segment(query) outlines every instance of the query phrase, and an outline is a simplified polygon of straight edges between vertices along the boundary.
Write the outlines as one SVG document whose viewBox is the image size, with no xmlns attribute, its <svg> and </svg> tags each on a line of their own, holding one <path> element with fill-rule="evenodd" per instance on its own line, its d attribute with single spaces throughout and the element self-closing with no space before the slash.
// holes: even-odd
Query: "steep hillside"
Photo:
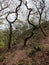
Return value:
<svg viewBox="0 0 49 65">
<path fill-rule="evenodd" d="M 32 30 L 33 29 L 30 29 L 26 31 L 24 31 L 24 33 L 20 35 L 20 37 L 18 38 L 20 38 L 19 42 L 15 45 L 8 51 L 0 53 L 0 65 L 49 65 L 49 24 L 48 22 L 45 26 L 45 23 L 40 24 L 42 25 L 47 35 L 46 37 L 43 35 L 40 29 L 34 31 L 34 35 L 27 41 L 27 47 L 25 47 L 24 48 L 22 39 L 25 40 L 23 39 L 29 35 L 31 34 Z M 28 32 L 29 32 L 29 33 L 28 34 Z M 5 50 L 4 49 L 4 51 L 5 51 Z M 26 36 L 26 35 L 27 35 L 27 36 Z"/>
</svg>

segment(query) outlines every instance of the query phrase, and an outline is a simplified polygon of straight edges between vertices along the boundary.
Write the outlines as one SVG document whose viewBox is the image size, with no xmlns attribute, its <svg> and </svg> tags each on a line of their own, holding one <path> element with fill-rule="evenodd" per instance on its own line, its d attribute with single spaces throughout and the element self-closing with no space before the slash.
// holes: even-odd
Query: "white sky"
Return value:
<svg viewBox="0 0 49 65">
<path fill-rule="evenodd" d="M 22 11 L 20 12 L 19 13 L 18 19 L 20 19 L 20 20 L 25 22 L 27 17 L 28 12 L 27 8 L 23 5 L 22 5 L 20 10 Z M 5 9 L 8 10 L 15 10 L 16 6 L 16 4 L 19 4 L 19 2 L 16 2 L 19 0 L 12 0 L 11 3 L 10 7 L 9 8 L 11 9 Z M 29 9 L 31 7 L 34 7 L 30 5 L 32 5 L 32 4 L 31 0 L 26 0 L 28 4 Z M 15 15 L 10 15 L 9 20 L 12 21 L 14 19 Z M 6 26 L 4 25 L 0 25 L 0 28 L 3 28 Z M 49 5 L 49 0 L 46 0 L 48 5 Z M 0 1 L 1 1 L 2 0 L 0 0 Z M 8 1 L 9 1 L 10 0 L 8 0 Z M 13 1 L 13 2 L 12 3 L 12 1 Z M 48 18 L 49 20 L 49 17 Z M 2 26 L 3 27 L 1 27 L 1 26 Z"/>
</svg>

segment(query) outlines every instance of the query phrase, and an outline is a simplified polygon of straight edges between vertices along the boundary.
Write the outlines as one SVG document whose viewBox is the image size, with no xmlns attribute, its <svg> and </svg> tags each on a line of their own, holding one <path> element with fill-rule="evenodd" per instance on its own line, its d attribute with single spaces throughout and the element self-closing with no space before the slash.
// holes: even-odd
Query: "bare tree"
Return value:
<svg viewBox="0 0 49 65">
<path fill-rule="evenodd" d="M 42 15 L 44 11 L 45 7 L 45 0 L 40 0 L 42 1 L 38 0 L 34 1 L 36 0 L 33 1 L 36 3 L 35 6 L 39 15 L 39 27 L 41 30 L 44 36 L 46 36 L 46 34 L 44 30 L 41 25 Z M 39 6 L 37 6 L 37 2 L 39 2 Z"/>
<path fill-rule="evenodd" d="M 41 25 L 41 21 L 43 12 L 45 8 L 45 0 L 32 0 L 32 2 L 36 3 L 34 4 L 36 8 L 36 12 L 32 13 L 31 15 L 31 12 L 33 12 L 33 8 L 29 8 L 27 4 L 27 0 L 25 3 L 23 1 L 25 0 L 19 0 L 20 2 L 18 6 L 16 6 L 15 11 L 11 11 L 5 12 L 5 13 L 0 15 L 0 17 L 6 14 L 7 14 L 5 18 L 6 18 L 7 22 L 9 23 L 10 29 L 9 38 L 8 45 L 8 49 L 12 48 L 11 47 L 11 43 L 12 33 L 12 24 L 14 24 L 14 23 L 18 18 L 18 11 L 19 11 L 22 4 L 23 3 L 26 7 L 29 12 L 27 18 L 28 23 L 33 26 L 31 35 L 25 39 L 24 40 L 24 46 L 26 46 L 26 44 L 27 40 L 33 36 L 34 34 L 33 30 L 34 31 L 36 29 L 40 28 L 44 36 L 46 36 L 46 34 L 44 30 Z M 32 23 L 31 23 L 29 19 L 31 17 L 29 16 L 37 13 L 39 16 L 39 27 L 38 27 Z M 14 20 L 12 21 L 9 20 L 8 17 L 11 13 L 12 15 L 14 12 L 16 16 Z M 1 7 L 0 12 L 4 11 L 4 10 L 10 6 L 11 5 L 7 3 L 7 6 L 3 7 L 2 4 L 2 2 L 0 2 L 1 3 Z M 37 1 L 39 4 L 40 5 L 37 5 Z M 4 3 L 4 0 L 3 1 Z"/>
<path fill-rule="evenodd" d="M 27 18 L 28 23 L 33 26 L 31 35 L 28 37 L 24 39 L 24 44 L 25 48 L 27 45 L 26 44 L 27 40 L 33 36 L 34 35 L 33 31 L 36 29 L 38 29 L 38 27 L 32 23 L 30 22 L 29 18 L 33 9 L 32 8 L 28 8 L 27 4 L 27 0 L 25 3 L 25 5 L 29 11 Z M 37 12 L 33 13 L 34 14 Z"/>
<path fill-rule="evenodd" d="M 13 25 L 16 20 L 17 20 L 18 16 L 18 12 L 20 8 L 20 7 L 22 4 L 22 0 L 18 0 L 20 1 L 20 4 L 17 6 L 16 7 L 15 11 L 10 12 L 10 11 L 3 13 L 5 14 L 0 15 L 0 17 L 6 14 L 7 14 L 5 18 L 6 18 L 7 22 L 9 23 L 10 29 L 9 38 L 8 45 L 8 49 L 12 48 L 11 47 L 11 43 L 12 33 L 12 23 Z M 15 21 L 10 21 L 9 22 L 8 17 L 11 13 L 12 15 L 14 12 L 16 16 L 14 20 Z M 7 5 L 7 6 L 3 8 L 2 5 L 2 4 L 4 1 L 4 0 L 3 1 L 1 4 L 1 8 L 0 12 L 3 11 L 11 5 Z"/>
<path fill-rule="evenodd" d="M 27 19 L 28 23 L 33 26 L 33 32 L 35 29 L 38 29 L 38 27 L 29 21 L 30 14 L 31 15 L 38 13 L 39 17 L 39 27 L 41 30 L 44 36 L 46 36 L 46 34 L 41 25 L 42 15 L 44 11 L 45 7 L 45 0 L 40 0 L 42 1 L 36 0 L 31 0 L 34 1 L 36 4 L 34 4 L 37 10 L 37 11 L 31 14 L 31 12 L 34 10 L 32 8 L 28 8 L 27 4 L 27 0 L 25 3 L 25 5 L 29 11 Z M 26 44 L 27 40 L 33 36 L 35 34 L 32 32 L 30 36 L 25 39 L 24 40 L 24 46 L 26 46 Z M 36 3 L 37 4 L 37 3 L 38 1 L 40 5 L 38 5 L 40 7 L 37 7 Z"/>
<path fill-rule="evenodd" d="M 11 44 L 12 34 L 12 24 L 14 24 L 14 23 L 17 19 L 18 15 L 18 11 L 22 3 L 22 0 L 18 0 L 20 1 L 20 3 L 16 8 L 15 12 L 9 12 L 7 16 L 6 15 L 6 20 L 7 20 L 10 26 L 10 30 L 9 37 L 8 48 L 9 50 L 11 48 Z M 17 14 L 16 15 L 16 17 L 14 21 L 10 22 L 8 19 L 8 15 L 12 14 L 13 13 Z"/>
</svg>

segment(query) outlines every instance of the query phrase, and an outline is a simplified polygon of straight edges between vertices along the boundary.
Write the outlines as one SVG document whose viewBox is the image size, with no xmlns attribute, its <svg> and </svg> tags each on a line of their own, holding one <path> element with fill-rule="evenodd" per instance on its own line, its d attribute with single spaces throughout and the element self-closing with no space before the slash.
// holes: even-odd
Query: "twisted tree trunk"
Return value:
<svg viewBox="0 0 49 65">
<path fill-rule="evenodd" d="M 24 44 L 25 48 L 27 45 L 26 44 L 28 39 L 29 39 L 34 35 L 33 31 L 30 36 L 25 39 L 24 40 Z"/>
</svg>

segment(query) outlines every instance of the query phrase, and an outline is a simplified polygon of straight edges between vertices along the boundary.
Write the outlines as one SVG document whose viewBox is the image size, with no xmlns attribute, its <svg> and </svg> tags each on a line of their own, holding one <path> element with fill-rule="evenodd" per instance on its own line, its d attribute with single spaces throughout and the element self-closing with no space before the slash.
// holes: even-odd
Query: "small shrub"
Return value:
<svg viewBox="0 0 49 65">
<path fill-rule="evenodd" d="M 17 64 L 13 64 L 11 65 L 15 65 Z"/>
<path fill-rule="evenodd" d="M 37 51 L 41 51 L 43 48 L 42 44 L 37 43 L 37 44 L 34 45 L 34 49 Z"/>
<path fill-rule="evenodd" d="M 37 50 L 33 49 L 29 52 L 28 56 L 31 57 L 35 54 L 36 51 Z"/>
<path fill-rule="evenodd" d="M 15 53 L 14 53 L 10 56 L 13 57 L 15 56 Z"/>
<path fill-rule="evenodd" d="M 40 46 L 37 46 L 33 48 L 37 51 L 41 51 L 41 50 Z"/>
<path fill-rule="evenodd" d="M 7 58 L 3 55 L 1 56 L 0 57 L 0 62 L 5 61 L 3 60 Z"/>
<path fill-rule="evenodd" d="M 43 46 L 39 44 L 35 44 L 33 48 L 28 54 L 29 57 L 35 56 L 34 55 L 37 51 L 41 51 L 43 47 Z"/>
<path fill-rule="evenodd" d="M 22 60 L 20 60 L 18 64 L 19 65 L 24 65 L 24 61 Z"/>
<path fill-rule="evenodd" d="M 4 44 L 1 40 L 0 42 L 0 49 L 3 48 L 4 48 Z"/>
<path fill-rule="evenodd" d="M 31 61 L 30 63 L 29 61 L 28 65 L 32 65 Z"/>
</svg>

